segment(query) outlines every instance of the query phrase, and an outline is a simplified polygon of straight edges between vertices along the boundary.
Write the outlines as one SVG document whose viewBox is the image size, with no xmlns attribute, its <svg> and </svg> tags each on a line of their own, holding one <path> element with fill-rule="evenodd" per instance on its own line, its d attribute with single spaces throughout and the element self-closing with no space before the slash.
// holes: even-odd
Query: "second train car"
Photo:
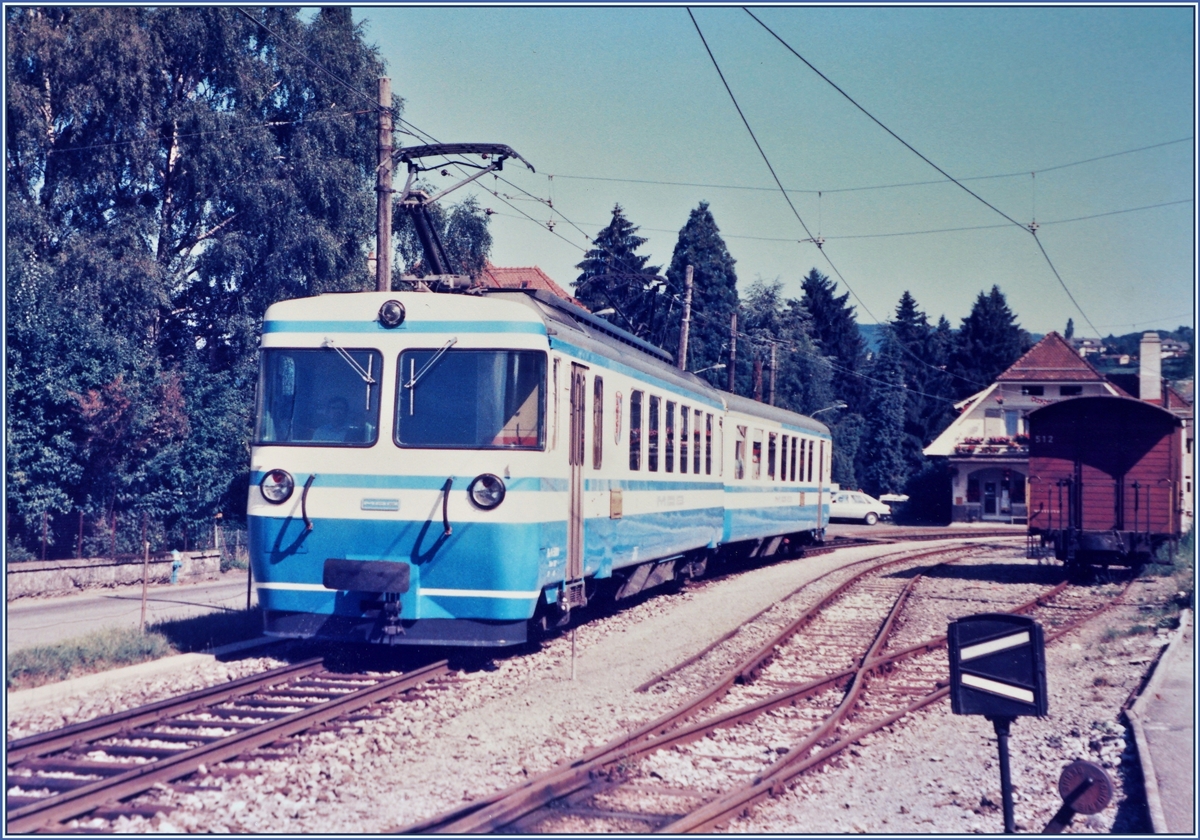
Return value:
<svg viewBox="0 0 1200 840">
<path fill-rule="evenodd" d="M 831 440 L 828 428 L 811 418 L 719 391 L 673 366 L 669 354 L 546 292 L 496 291 L 478 295 L 409 292 L 333 294 L 276 303 L 265 314 L 248 509 L 252 569 L 268 635 L 381 643 L 498 646 L 524 643 L 531 626 L 548 627 L 601 592 L 621 599 L 663 582 L 699 575 L 717 551 L 768 557 L 790 541 L 820 541 L 828 518 Z"/>
</svg>

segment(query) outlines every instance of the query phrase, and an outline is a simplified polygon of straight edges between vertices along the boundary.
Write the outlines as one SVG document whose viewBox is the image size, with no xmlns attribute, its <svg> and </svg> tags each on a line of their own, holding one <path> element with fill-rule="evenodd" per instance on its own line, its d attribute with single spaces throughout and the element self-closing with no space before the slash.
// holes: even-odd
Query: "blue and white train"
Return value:
<svg viewBox="0 0 1200 840">
<path fill-rule="evenodd" d="M 623 598 L 668 581 L 697 576 L 717 553 L 763 558 L 798 542 L 821 541 L 829 517 L 831 440 L 827 427 L 807 417 L 719 391 L 672 365 L 670 355 L 547 292 L 494 290 L 480 295 L 409 292 L 332 294 L 274 304 L 265 315 L 248 511 L 252 569 L 268 635 L 385 643 L 496 646 L 524 643 L 531 628 L 561 624 L 571 609 L 599 596 Z"/>
</svg>

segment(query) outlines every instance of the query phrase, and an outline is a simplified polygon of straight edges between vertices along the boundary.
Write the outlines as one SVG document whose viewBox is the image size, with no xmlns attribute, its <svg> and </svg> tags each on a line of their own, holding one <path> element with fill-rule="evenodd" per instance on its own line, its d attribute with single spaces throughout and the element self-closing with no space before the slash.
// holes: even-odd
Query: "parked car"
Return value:
<svg viewBox="0 0 1200 840">
<path fill-rule="evenodd" d="M 874 525 L 881 519 L 888 519 L 892 515 L 890 506 L 864 493 L 857 491 L 839 491 L 833 495 L 831 501 L 830 516 L 834 519 L 849 519 L 861 521 L 868 525 Z"/>
</svg>

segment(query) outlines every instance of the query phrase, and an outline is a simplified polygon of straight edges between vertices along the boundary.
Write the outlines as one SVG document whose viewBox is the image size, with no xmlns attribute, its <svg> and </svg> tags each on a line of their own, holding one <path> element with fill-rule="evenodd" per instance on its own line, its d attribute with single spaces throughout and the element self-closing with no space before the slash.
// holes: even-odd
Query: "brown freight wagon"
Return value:
<svg viewBox="0 0 1200 840">
<path fill-rule="evenodd" d="M 1028 496 L 1030 535 L 1040 537 L 1043 547 L 1053 546 L 1056 557 L 1074 569 L 1113 565 L 1137 567 L 1150 560 L 1162 544 L 1179 539 L 1182 471 L 1182 421 L 1171 413 L 1151 403 L 1124 397 L 1097 396 L 1069 399 L 1040 408 L 1029 415 L 1030 457 Z"/>
</svg>

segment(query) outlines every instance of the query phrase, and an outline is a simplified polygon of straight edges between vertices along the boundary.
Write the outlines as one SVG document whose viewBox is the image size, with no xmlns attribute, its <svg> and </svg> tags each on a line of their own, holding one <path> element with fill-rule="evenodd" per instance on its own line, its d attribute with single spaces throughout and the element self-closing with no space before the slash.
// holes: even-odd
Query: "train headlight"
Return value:
<svg viewBox="0 0 1200 840">
<path fill-rule="evenodd" d="M 474 505 L 482 510 L 490 510 L 498 507 L 505 498 L 506 490 L 503 480 L 492 474 L 481 474 L 474 479 L 468 487 L 468 495 Z"/>
<path fill-rule="evenodd" d="M 295 487 L 294 479 L 287 471 L 280 469 L 274 469 L 265 474 L 260 481 L 260 490 L 264 498 L 269 502 L 275 504 L 281 504 L 289 499 Z"/>
<path fill-rule="evenodd" d="M 388 300 L 381 306 L 378 316 L 379 320 L 384 327 L 389 328 L 393 328 L 402 324 L 406 316 L 406 310 L 402 303 L 396 300 Z"/>
</svg>

